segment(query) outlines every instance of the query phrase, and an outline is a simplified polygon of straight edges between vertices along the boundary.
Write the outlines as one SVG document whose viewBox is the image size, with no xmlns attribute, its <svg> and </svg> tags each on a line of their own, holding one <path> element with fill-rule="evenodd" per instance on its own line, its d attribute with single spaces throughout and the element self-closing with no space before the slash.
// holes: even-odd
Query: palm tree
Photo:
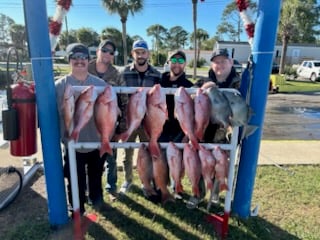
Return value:
<svg viewBox="0 0 320 240">
<path fill-rule="evenodd" d="M 15 48 L 16 48 L 22 51 L 21 52 L 22 58 L 19 60 L 23 59 L 24 60 L 26 56 L 26 48 L 27 44 L 26 37 L 26 29 L 23 25 L 14 23 L 10 25 L 9 30 L 12 42 Z"/>
<path fill-rule="evenodd" d="M 153 36 L 155 40 L 155 44 L 154 48 L 157 53 L 158 53 L 160 46 L 164 45 L 163 44 L 163 41 L 166 37 L 167 29 L 161 25 L 158 24 L 154 24 L 147 28 L 147 35 L 149 36 Z"/>
<path fill-rule="evenodd" d="M 180 26 L 175 26 L 171 28 L 170 28 L 168 32 L 167 33 L 167 39 L 166 37 L 168 48 L 171 49 L 175 49 L 184 48 L 185 45 L 188 39 L 188 32 L 185 30 Z"/>
<path fill-rule="evenodd" d="M 127 62 L 127 53 L 128 53 L 127 49 L 127 45 L 126 38 L 127 40 L 126 27 L 126 23 L 129 12 L 133 15 L 137 12 L 141 11 L 143 8 L 143 0 L 102 0 L 103 5 L 107 10 L 110 14 L 119 14 L 121 23 L 122 23 L 122 38 L 124 54 L 124 63 L 126 66 Z"/>
<path fill-rule="evenodd" d="M 197 49 L 197 54 L 194 63 L 197 64 L 200 56 L 200 51 L 202 46 L 202 42 L 208 39 L 209 37 L 209 36 L 208 32 L 200 28 L 198 30 L 197 28 L 196 34 L 192 33 L 190 37 L 190 40 L 194 42 L 194 38 L 196 37 L 197 46 L 196 47 L 194 46 L 195 49 Z"/>
<path fill-rule="evenodd" d="M 153 36 L 154 40 L 154 44 L 153 48 L 156 54 L 157 62 L 158 65 L 159 63 L 159 49 L 162 45 L 163 47 L 163 41 L 166 37 L 167 31 L 167 29 L 161 25 L 157 24 L 153 25 L 152 25 L 148 28 L 147 29 L 147 35 L 149 36 Z"/>
</svg>

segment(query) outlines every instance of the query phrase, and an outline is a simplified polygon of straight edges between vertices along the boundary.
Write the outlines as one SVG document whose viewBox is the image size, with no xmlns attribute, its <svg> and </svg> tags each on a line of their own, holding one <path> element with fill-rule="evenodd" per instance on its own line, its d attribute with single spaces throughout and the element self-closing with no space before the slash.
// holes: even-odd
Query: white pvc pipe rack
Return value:
<svg viewBox="0 0 320 240">
<path fill-rule="evenodd" d="M 222 149 L 230 152 L 229 157 L 229 167 L 227 185 L 228 183 L 228 189 L 226 193 L 224 208 L 224 213 L 230 213 L 231 209 L 231 202 L 233 191 L 235 171 L 236 160 L 237 156 L 237 151 L 239 131 L 239 127 L 234 127 L 231 137 L 231 140 L 229 144 L 201 143 L 198 143 L 208 149 L 213 149 L 218 146 Z M 80 209 L 79 197 L 78 180 L 77 176 L 76 149 L 99 149 L 102 143 L 98 142 L 74 142 L 74 140 L 68 141 L 68 149 L 70 169 L 71 189 L 72 193 L 73 207 L 75 212 Z M 110 144 L 112 148 L 139 148 L 141 144 L 148 145 L 148 142 L 111 142 Z M 117 93 L 134 93 L 140 87 L 113 87 Z M 166 94 L 174 94 L 178 88 L 161 88 L 161 90 L 164 90 Z M 197 88 L 185 88 L 190 95 L 196 92 Z M 185 143 L 174 143 L 178 148 L 183 149 Z M 159 143 L 161 148 L 167 148 L 169 143 L 163 143 Z M 229 91 L 233 92 L 238 93 L 238 91 L 234 89 L 220 89 L 223 91 Z M 104 87 L 95 87 L 98 93 L 103 91 Z M 76 91 L 80 91 L 86 87 L 74 87 Z"/>
</svg>

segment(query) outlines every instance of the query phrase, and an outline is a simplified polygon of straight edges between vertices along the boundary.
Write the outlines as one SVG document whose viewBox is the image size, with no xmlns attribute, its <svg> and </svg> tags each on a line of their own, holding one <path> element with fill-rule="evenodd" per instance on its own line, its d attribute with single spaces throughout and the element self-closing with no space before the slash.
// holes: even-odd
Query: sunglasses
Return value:
<svg viewBox="0 0 320 240">
<path fill-rule="evenodd" d="M 109 53 L 110 55 L 114 55 L 114 51 L 107 48 L 101 48 L 100 50 L 104 53 Z"/>
<path fill-rule="evenodd" d="M 172 58 L 170 59 L 171 63 L 176 64 L 174 63 L 184 64 L 185 63 L 185 59 L 181 58 Z"/>
<path fill-rule="evenodd" d="M 75 60 L 88 60 L 88 56 L 86 55 L 74 55 L 76 56 L 71 56 L 70 59 Z"/>
</svg>

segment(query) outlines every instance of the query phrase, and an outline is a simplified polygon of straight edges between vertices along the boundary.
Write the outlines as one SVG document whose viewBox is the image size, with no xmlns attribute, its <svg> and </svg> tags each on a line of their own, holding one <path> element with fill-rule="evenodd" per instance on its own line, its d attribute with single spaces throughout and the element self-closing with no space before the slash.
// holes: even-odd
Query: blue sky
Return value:
<svg viewBox="0 0 320 240">
<path fill-rule="evenodd" d="M 129 15 L 127 23 L 127 32 L 130 36 L 139 35 L 144 38 L 151 44 L 151 38 L 146 36 L 146 29 L 153 24 L 160 24 L 168 29 L 177 25 L 181 26 L 190 33 L 193 31 L 192 8 L 192 0 L 145 0 L 145 6 L 143 11 L 134 15 Z M 111 15 L 106 11 L 102 5 L 101 0 L 74 0 L 72 5 L 67 15 L 69 29 L 77 29 L 81 27 L 86 27 L 94 29 L 99 35 L 104 27 L 115 27 L 121 31 L 121 24 L 119 15 Z M 222 13 L 226 5 L 234 0 L 206 0 L 203 2 L 198 1 L 198 19 L 197 21 L 198 27 L 207 31 L 211 37 L 215 35 L 217 25 L 220 23 Z M 12 18 L 16 23 L 25 25 L 24 21 L 23 4 L 23 0 L 1 0 L 0 5 L 0 12 Z M 56 6 L 54 0 L 46 0 L 47 6 L 47 16 L 54 16 Z M 247 41 L 246 35 L 240 40 Z M 65 23 L 62 28 L 65 30 Z"/>
</svg>

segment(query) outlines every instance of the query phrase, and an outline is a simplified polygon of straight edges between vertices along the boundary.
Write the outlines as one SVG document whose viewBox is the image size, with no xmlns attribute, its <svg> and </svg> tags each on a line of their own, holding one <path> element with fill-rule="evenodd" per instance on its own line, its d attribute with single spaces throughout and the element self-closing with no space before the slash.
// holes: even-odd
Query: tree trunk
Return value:
<svg viewBox="0 0 320 240">
<path fill-rule="evenodd" d="M 282 45 L 281 56 L 280 63 L 279 74 L 283 74 L 285 66 L 285 64 L 287 48 L 289 40 L 289 36 L 284 36 L 282 39 Z"/>
<path fill-rule="evenodd" d="M 126 18 L 125 20 L 121 19 L 122 25 L 122 33 L 123 49 L 124 65 L 127 65 L 128 61 L 126 60 L 128 60 L 127 51 L 128 53 L 127 48 L 127 44 L 126 37 L 127 39 L 126 32 Z"/>
<path fill-rule="evenodd" d="M 193 74 L 193 79 L 196 79 L 197 73 L 197 39 L 196 35 L 197 29 L 197 0 L 192 0 L 193 6 L 193 17 L 194 33 L 194 62 L 193 67 L 194 69 Z"/>
</svg>

